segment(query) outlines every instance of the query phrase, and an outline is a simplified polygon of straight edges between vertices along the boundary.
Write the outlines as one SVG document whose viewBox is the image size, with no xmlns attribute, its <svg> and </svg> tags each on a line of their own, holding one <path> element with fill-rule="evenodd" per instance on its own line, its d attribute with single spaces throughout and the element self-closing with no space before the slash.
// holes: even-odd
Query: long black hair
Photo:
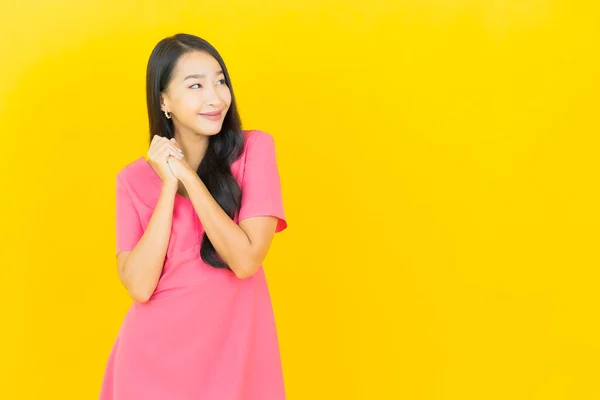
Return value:
<svg viewBox="0 0 600 400">
<path fill-rule="evenodd" d="M 151 54 L 147 65 L 146 82 L 147 103 L 150 135 L 149 142 L 156 134 L 170 139 L 174 137 L 174 128 L 172 119 L 167 119 L 161 110 L 161 94 L 166 88 L 172 78 L 174 67 L 181 56 L 192 51 L 203 51 L 209 54 L 217 60 L 223 71 L 226 83 L 231 93 L 231 103 L 219 133 L 210 137 L 206 152 L 197 170 L 198 175 L 221 208 L 233 219 L 239 211 L 241 204 L 241 189 L 231 172 L 230 165 L 242 155 L 244 141 L 240 117 L 236 104 L 235 98 L 228 71 L 222 58 L 216 49 L 204 39 L 193 35 L 180 33 L 163 39 L 156 45 Z M 227 264 L 220 258 L 205 232 L 201 244 L 200 254 L 203 261 L 216 268 L 229 268 Z"/>
</svg>

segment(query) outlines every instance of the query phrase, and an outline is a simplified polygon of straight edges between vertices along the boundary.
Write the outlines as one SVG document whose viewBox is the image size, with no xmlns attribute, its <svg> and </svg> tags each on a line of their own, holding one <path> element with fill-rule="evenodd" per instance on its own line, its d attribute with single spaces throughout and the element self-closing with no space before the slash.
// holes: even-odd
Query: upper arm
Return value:
<svg viewBox="0 0 600 400">
<path fill-rule="evenodd" d="M 122 281 L 123 277 L 123 273 L 125 265 L 128 259 L 131 252 L 132 251 L 122 251 L 117 254 L 117 269 L 119 277 Z"/>
<path fill-rule="evenodd" d="M 266 229 L 266 234 L 268 234 L 271 221 L 276 220 L 275 233 L 284 230 L 287 226 L 283 203 L 281 185 L 276 155 L 274 140 L 272 136 L 262 132 L 247 140 L 253 140 L 248 146 L 241 186 L 242 194 L 239 216 L 240 226 L 250 226 L 257 225 L 255 236 Z M 271 217 L 256 223 L 243 221 L 254 217 Z"/>
<path fill-rule="evenodd" d="M 258 261 L 256 263 L 260 264 L 267 254 L 277 228 L 278 222 L 278 218 L 273 216 L 261 216 L 257 217 L 249 217 L 240 222 L 239 225 L 246 234 L 249 240 L 252 251 L 253 259 Z"/>
<path fill-rule="evenodd" d="M 246 234 L 251 245 L 252 253 L 251 261 L 253 269 L 258 268 L 266 256 L 275 233 L 282 231 L 287 227 L 286 217 L 284 211 L 281 186 L 275 150 L 274 140 L 271 135 L 262 132 L 247 140 L 253 140 L 248 145 L 241 187 L 242 191 L 241 205 L 239 215 L 239 225 Z"/>
</svg>

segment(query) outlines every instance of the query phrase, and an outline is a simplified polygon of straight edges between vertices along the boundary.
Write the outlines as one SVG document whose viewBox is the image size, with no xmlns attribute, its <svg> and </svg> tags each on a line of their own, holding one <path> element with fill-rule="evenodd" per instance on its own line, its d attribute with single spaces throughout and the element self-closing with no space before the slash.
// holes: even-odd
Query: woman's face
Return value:
<svg viewBox="0 0 600 400">
<path fill-rule="evenodd" d="M 214 135 L 220 132 L 223 121 L 231 103 L 231 92 L 225 81 L 225 77 L 217 60 L 207 53 L 202 51 L 192 51 L 181 56 L 174 69 L 172 79 L 161 96 L 163 113 L 166 109 L 171 115 L 176 131 L 189 130 L 197 134 L 208 135 Z M 221 114 L 215 116 L 209 115 L 216 112 Z"/>
</svg>

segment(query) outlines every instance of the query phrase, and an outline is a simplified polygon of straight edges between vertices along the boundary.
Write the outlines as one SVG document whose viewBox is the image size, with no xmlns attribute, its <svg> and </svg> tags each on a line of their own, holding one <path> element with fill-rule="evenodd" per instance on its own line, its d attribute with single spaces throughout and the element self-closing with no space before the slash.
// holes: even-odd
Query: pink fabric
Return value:
<svg viewBox="0 0 600 400">
<path fill-rule="evenodd" d="M 283 400 L 285 394 L 276 327 L 268 287 L 263 269 L 248 279 L 240 280 L 230 270 L 216 269 L 204 263 L 199 254 L 203 229 L 190 200 L 176 194 L 171 235 L 163 270 L 155 292 L 147 303 L 134 302 L 127 313 L 108 359 L 100 394 L 100 400 Z M 242 205 L 236 222 L 249 217 L 266 215 L 278 217 L 277 233 L 287 227 L 284 212 L 273 137 L 263 131 L 249 131 L 245 133 L 244 155 L 230 167 L 242 190 Z M 161 181 L 148 164 L 145 158 L 141 157 L 124 167 L 116 176 L 116 252 L 133 249 L 146 228 L 160 195 Z"/>
</svg>

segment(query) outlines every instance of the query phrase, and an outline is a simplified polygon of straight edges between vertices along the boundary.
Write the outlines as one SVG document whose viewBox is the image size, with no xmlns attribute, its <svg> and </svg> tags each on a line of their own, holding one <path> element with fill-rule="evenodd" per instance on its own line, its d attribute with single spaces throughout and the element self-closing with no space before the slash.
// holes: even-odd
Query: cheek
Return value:
<svg viewBox="0 0 600 400">
<path fill-rule="evenodd" d="M 228 87 L 224 87 L 226 88 L 222 89 L 221 97 L 223 101 L 227 106 L 228 108 L 231 103 L 231 93 Z"/>
<path fill-rule="evenodd" d="M 183 95 L 177 98 L 177 103 L 176 105 L 179 110 L 184 112 L 195 111 L 200 107 L 201 107 L 202 103 L 198 96 L 193 96 L 195 95 L 191 94 Z"/>
</svg>

